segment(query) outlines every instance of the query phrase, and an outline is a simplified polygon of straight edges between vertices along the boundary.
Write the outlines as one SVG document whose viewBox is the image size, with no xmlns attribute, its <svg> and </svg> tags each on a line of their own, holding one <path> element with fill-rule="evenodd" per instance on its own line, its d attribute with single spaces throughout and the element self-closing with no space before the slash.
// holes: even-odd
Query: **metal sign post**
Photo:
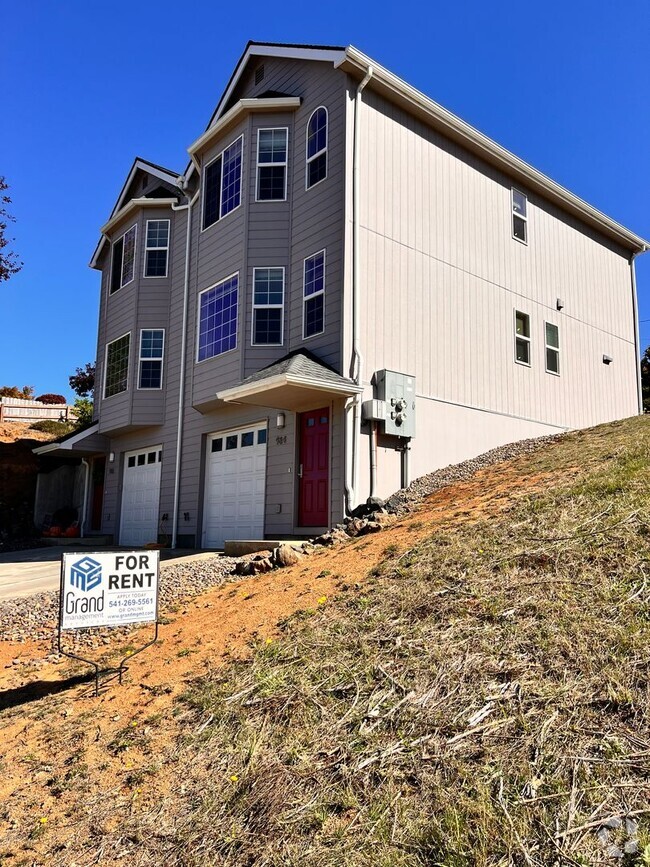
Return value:
<svg viewBox="0 0 650 867">
<path fill-rule="evenodd" d="M 157 642 L 159 624 L 158 613 L 159 551 L 140 551 L 106 553 L 84 553 L 62 554 L 58 635 L 58 649 L 61 654 L 92 666 L 95 671 L 95 696 L 99 694 L 100 665 L 92 660 L 64 650 L 62 646 L 62 631 L 99 627 L 112 627 L 138 623 L 155 622 L 154 638 L 121 660 L 118 668 L 105 669 L 105 673 L 117 673 L 121 685 L 123 672 L 128 669 L 126 661 Z"/>
</svg>

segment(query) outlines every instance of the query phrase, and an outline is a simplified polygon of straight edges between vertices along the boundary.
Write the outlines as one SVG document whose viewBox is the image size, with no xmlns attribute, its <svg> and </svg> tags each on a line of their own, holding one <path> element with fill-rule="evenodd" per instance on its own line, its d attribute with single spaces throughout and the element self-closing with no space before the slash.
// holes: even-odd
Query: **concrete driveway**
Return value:
<svg viewBox="0 0 650 867">
<path fill-rule="evenodd" d="M 63 553 L 77 553 L 83 549 L 79 546 L 55 546 L 11 552 L 0 554 L 0 600 L 27 596 L 42 592 L 58 589 L 60 583 L 61 557 Z M 163 549 L 161 553 L 161 570 L 171 563 L 212 557 L 217 556 L 216 552 L 201 552 L 184 549 L 178 550 Z M 99 548 L 98 551 L 108 551 L 131 550 L 126 548 L 112 547 L 114 548 Z"/>
</svg>

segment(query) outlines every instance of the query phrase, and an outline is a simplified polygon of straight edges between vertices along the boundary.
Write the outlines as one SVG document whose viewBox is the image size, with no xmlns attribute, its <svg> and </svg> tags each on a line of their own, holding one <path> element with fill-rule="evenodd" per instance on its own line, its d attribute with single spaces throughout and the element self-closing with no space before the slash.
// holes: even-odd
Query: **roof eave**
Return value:
<svg viewBox="0 0 650 867">
<path fill-rule="evenodd" d="M 650 242 L 627 229 L 506 149 L 377 63 L 354 47 L 350 45 L 346 50 L 344 56 L 335 66 L 347 72 L 365 75 L 371 66 L 373 73 L 368 86 L 380 90 L 384 89 L 393 97 L 404 103 L 408 109 L 423 117 L 443 133 L 502 170 L 515 180 L 524 184 L 626 248 L 634 252 L 643 252 L 650 249 Z"/>
<path fill-rule="evenodd" d="M 317 391 L 348 396 L 363 392 L 363 387 L 352 383 L 332 383 L 312 378 L 283 373 L 269 378 L 226 389 L 216 394 L 216 399 L 227 403 L 234 402 L 277 388 L 292 386 L 311 389 Z"/>
<path fill-rule="evenodd" d="M 93 268 L 97 268 L 99 258 L 101 254 L 104 244 L 108 242 L 107 234 L 132 211 L 140 207 L 146 208 L 155 207 L 170 207 L 174 204 L 178 204 L 178 199 L 174 197 L 164 198 L 156 198 L 143 197 L 132 199 L 105 224 L 100 229 L 102 236 L 96 247 L 92 257 L 89 263 L 89 267 Z"/>
</svg>

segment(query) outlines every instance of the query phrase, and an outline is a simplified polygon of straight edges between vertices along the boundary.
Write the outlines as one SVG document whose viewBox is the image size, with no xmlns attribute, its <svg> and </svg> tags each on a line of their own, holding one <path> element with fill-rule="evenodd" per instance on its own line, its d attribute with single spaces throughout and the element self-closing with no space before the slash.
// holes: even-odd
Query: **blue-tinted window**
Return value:
<svg viewBox="0 0 650 867">
<path fill-rule="evenodd" d="M 265 429 L 261 429 L 263 430 L 258 430 L 257 437 L 257 441 L 258 445 L 261 444 L 266 444 L 267 440 L 267 430 Z"/>
<path fill-rule="evenodd" d="M 238 275 L 234 275 L 216 286 L 204 292 L 200 296 L 198 361 L 204 360 L 236 348 L 237 338 L 238 292 Z"/>
<path fill-rule="evenodd" d="M 237 448 L 238 435 L 230 435 L 226 437 L 226 450 L 233 450 Z"/>
<path fill-rule="evenodd" d="M 304 288 L 303 337 L 307 338 L 320 333 L 324 330 L 324 301 L 325 279 L 325 253 L 322 251 L 305 260 L 304 267 Z"/>
<path fill-rule="evenodd" d="M 253 337 L 252 341 L 254 345 L 281 345 L 283 341 L 284 293 L 284 268 L 254 268 L 253 308 Z"/>
<path fill-rule="evenodd" d="M 281 128 L 277 129 L 259 129 L 258 134 L 257 177 L 257 200 L 284 200 L 286 196 L 287 138 L 287 129 Z"/>
<path fill-rule="evenodd" d="M 241 446 L 244 447 L 254 446 L 254 431 L 249 431 L 251 432 L 246 432 L 241 435 Z"/>
<path fill-rule="evenodd" d="M 139 389 L 159 389 L 162 385 L 162 366 L 164 339 L 164 329 L 146 329 L 141 331 L 139 374 Z"/>
<path fill-rule="evenodd" d="M 207 228 L 239 206 L 241 201 L 242 162 L 243 136 L 230 145 L 214 160 L 207 167 L 204 172 L 203 187 L 203 229 Z"/>
<path fill-rule="evenodd" d="M 223 441 L 222 437 L 217 439 L 212 440 L 211 449 L 212 452 L 219 452 L 223 450 Z"/>
<path fill-rule="evenodd" d="M 107 398 L 127 390 L 130 341 L 130 333 L 108 344 L 106 350 L 106 369 L 104 397 Z"/>
<path fill-rule="evenodd" d="M 327 171 L 327 151 L 328 119 L 327 108 L 320 107 L 312 113 L 308 123 L 307 134 L 307 174 L 306 185 L 308 189 L 326 177 Z"/>
<path fill-rule="evenodd" d="M 145 257 L 145 277 L 167 277 L 167 263 L 169 243 L 169 220 L 148 220 L 147 227 Z"/>
</svg>

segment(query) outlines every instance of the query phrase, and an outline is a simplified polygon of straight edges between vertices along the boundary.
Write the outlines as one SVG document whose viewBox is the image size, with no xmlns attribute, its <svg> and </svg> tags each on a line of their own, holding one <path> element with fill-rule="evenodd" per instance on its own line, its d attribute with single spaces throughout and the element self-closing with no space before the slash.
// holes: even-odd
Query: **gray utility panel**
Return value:
<svg viewBox="0 0 650 867">
<path fill-rule="evenodd" d="M 385 402 L 385 415 L 384 434 L 411 438 L 415 436 L 415 409 L 416 405 L 415 392 L 415 377 L 384 369 L 376 372 L 375 377 L 377 399 Z"/>
</svg>

